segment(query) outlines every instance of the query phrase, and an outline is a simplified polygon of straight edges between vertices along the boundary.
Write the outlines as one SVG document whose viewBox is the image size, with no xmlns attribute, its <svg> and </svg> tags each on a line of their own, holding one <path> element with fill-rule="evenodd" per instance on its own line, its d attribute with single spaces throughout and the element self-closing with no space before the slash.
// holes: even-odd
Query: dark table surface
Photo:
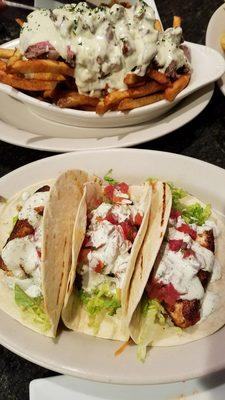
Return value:
<svg viewBox="0 0 225 400">
<path fill-rule="evenodd" d="M 225 168 L 225 98 L 216 86 L 214 94 L 209 104 L 203 112 L 191 122 L 167 136 L 141 145 L 136 147 L 148 149 L 154 149 L 173 152 L 190 156 L 207 161 L 221 167 Z M 190 0 L 186 1 L 180 0 L 156 0 L 158 9 L 164 26 L 170 26 L 173 15 L 181 15 L 183 18 L 183 23 L 184 35 L 187 40 L 198 43 L 204 44 L 207 25 L 211 16 L 216 9 L 222 4 L 222 0 Z M 54 375 L 54 373 L 22 359 L 0 346 L 0 400 L 13 399 L 24 400 L 28 399 L 29 382 L 34 379 Z M 0 142 L 0 174 L 1 176 L 23 165 L 38 159 L 53 155 L 49 153 L 26 149 Z M 0 12 L 0 43 L 14 38 L 18 35 L 19 31 L 14 22 L 15 16 L 24 18 L 26 14 L 18 10 L 8 10 Z M 20 2 L 22 3 L 31 4 L 31 0 Z"/>
</svg>

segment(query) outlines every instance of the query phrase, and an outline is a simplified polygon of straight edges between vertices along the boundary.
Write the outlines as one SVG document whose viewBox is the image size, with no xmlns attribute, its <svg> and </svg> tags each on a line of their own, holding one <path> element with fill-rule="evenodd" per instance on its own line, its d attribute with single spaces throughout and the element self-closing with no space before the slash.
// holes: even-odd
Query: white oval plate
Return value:
<svg viewBox="0 0 225 400">
<path fill-rule="evenodd" d="M 0 83 L 0 90 L 25 104 L 35 113 L 41 117 L 64 125 L 64 124 L 73 126 L 82 127 L 97 128 L 131 126 L 154 119 L 167 112 L 181 100 L 208 84 L 220 78 L 225 71 L 225 62 L 220 54 L 214 50 L 204 46 L 187 42 L 191 52 L 193 73 L 189 84 L 176 98 L 172 103 L 162 100 L 154 104 L 142 107 L 132 110 L 128 113 L 113 111 L 108 112 L 102 116 L 100 116 L 93 112 L 79 110 L 65 109 L 61 109 L 56 106 L 37 99 L 21 92 L 16 89 L 4 84 Z M 18 43 L 18 39 L 3 45 L 4 48 L 15 47 Z M 102 132 L 99 131 L 99 138 Z"/>
<path fill-rule="evenodd" d="M 210 20 L 207 28 L 206 37 L 206 45 L 216 50 L 221 53 L 221 54 L 225 59 L 225 54 L 222 49 L 220 45 L 220 38 L 222 34 L 225 34 L 225 3 L 218 8 L 212 16 Z M 219 81 L 219 86 L 223 94 L 225 95 L 225 74 L 224 74 Z"/>
<path fill-rule="evenodd" d="M 225 367 L 225 348 L 224 344 L 225 328 L 205 339 L 182 346 L 151 349 L 145 363 L 138 362 L 136 358 L 136 350 L 134 346 L 130 347 L 119 357 L 115 357 L 114 353 L 121 343 L 115 341 L 100 339 L 64 330 L 55 341 L 37 334 L 19 324 L 0 310 L 0 343 L 4 346 L 23 357 L 44 367 L 66 374 L 97 381 L 130 384 L 149 384 L 179 381 L 202 376 Z M 9 197 L 26 186 L 42 180 L 57 177 L 62 171 L 72 168 L 81 168 L 101 176 L 112 167 L 115 178 L 123 179 L 137 184 L 150 176 L 163 178 L 183 187 L 204 201 L 209 202 L 219 211 L 225 214 L 225 170 L 195 159 L 169 153 L 152 151 L 127 149 L 114 150 L 69 153 L 48 158 L 35 162 L 16 170 L 0 179 L 0 194 Z"/>
<path fill-rule="evenodd" d="M 175 130 L 184 125 L 200 114 L 209 102 L 213 94 L 214 84 L 210 85 L 199 90 L 181 101 L 173 111 L 168 113 L 158 120 L 140 125 L 135 127 L 128 127 L 114 128 L 113 135 L 108 136 L 109 128 L 104 129 L 104 137 L 98 138 L 98 129 L 63 126 L 51 121 L 45 120 L 34 114 L 28 109 L 26 105 L 1 92 L 0 95 L 0 120 L 0 139 L 8 143 L 28 148 L 54 152 L 68 152 L 82 150 L 101 149 L 132 146 L 161 137 Z M 43 135 L 43 132 L 47 132 L 48 136 Z M 64 138 L 56 136 L 62 135 L 63 131 Z M 80 136 L 83 138 L 75 138 Z"/>
</svg>

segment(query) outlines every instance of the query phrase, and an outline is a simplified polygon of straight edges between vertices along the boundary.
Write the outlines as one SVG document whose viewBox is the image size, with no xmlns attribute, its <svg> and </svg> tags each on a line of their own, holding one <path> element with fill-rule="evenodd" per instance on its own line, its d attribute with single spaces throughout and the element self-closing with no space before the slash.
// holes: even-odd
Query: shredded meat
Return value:
<svg viewBox="0 0 225 400">
<path fill-rule="evenodd" d="M 209 231 L 205 231 L 202 233 L 197 235 L 196 241 L 201 245 L 201 246 L 206 248 L 214 253 L 215 249 L 214 241 L 214 237 L 213 230 L 207 230 Z"/>
<path fill-rule="evenodd" d="M 38 206 L 40 207 L 35 207 L 34 209 L 39 215 L 43 216 L 44 208 L 44 206 Z"/>
<path fill-rule="evenodd" d="M 30 224 L 27 219 L 23 220 L 17 220 L 17 221 L 6 243 L 6 244 L 10 241 L 16 238 L 22 238 L 26 236 L 34 234 L 34 229 Z"/>
<path fill-rule="evenodd" d="M 9 276 L 13 276 L 12 272 L 8 270 L 8 269 L 3 260 L 1 256 L 0 257 L 0 269 L 1 269 Z"/>
<path fill-rule="evenodd" d="M 50 189 L 49 185 L 44 185 L 44 186 L 37 190 L 35 193 L 44 192 L 50 191 Z"/>
</svg>

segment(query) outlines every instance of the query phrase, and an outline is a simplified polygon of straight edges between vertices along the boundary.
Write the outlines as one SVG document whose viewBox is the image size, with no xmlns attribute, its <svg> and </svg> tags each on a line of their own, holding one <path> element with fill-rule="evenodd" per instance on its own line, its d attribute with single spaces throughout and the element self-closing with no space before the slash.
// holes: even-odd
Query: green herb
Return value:
<svg viewBox="0 0 225 400">
<path fill-rule="evenodd" d="M 15 215 L 13 218 L 13 227 L 15 225 L 18 220 L 18 215 Z"/>
<path fill-rule="evenodd" d="M 113 171 L 111 168 L 106 174 L 103 179 L 107 182 L 112 185 L 116 185 L 118 182 L 114 179 L 113 179 L 111 175 Z"/>
</svg>

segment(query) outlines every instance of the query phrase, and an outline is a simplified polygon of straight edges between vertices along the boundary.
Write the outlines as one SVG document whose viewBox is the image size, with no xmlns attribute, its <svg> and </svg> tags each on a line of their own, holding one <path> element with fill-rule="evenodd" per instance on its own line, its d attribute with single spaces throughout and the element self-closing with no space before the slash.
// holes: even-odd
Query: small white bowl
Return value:
<svg viewBox="0 0 225 400">
<path fill-rule="evenodd" d="M 177 104 L 182 99 L 206 85 L 219 79 L 225 71 L 225 62 L 221 54 L 210 48 L 200 45 L 187 42 L 186 44 L 189 48 L 191 52 L 192 62 L 191 62 L 193 71 L 190 83 L 177 97 L 173 102 L 162 100 L 156 103 L 135 109 L 125 113 L 118 111 L 109 111 L 101 117 L 94 112 L 70 109 L 62 109 L 54 105 L 38 100 L 11 87 L 4 84 L 0 84 L 0 91 L 4 92 L 27 105 L 33 112 L 46 119 L 63 124 L 74 126 L 93 128 L 102 128 L 128 126 L 134 125 L 151 120 L 165 113 Z M 15 47 L 18 43 L 18 39 L 4 44 L 5 48 Z"/>
</svg>

